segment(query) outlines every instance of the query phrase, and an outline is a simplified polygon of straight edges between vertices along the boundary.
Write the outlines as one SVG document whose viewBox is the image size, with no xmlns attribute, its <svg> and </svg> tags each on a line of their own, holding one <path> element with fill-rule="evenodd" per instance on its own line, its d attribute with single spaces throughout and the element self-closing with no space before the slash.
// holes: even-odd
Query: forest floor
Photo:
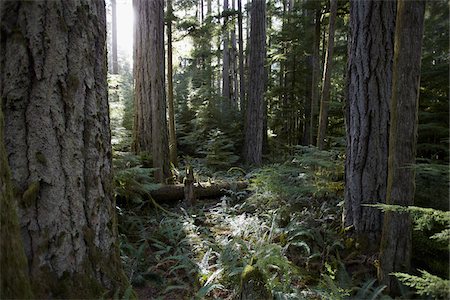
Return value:
<svg viewBox="0 0 450 300">
<path fill-rule="evenodd" d="M 233 175 L 228 172 L 214 172 L 208 169 L 200 159 L 194 167 L 200 180 L 228 180 L 245 179 L 251 183 L 247 191 L 228 190 L 227 195 L 216 199 L 199 200 L 193 207 L 186 208 L 180 203 L 154 206 L 148 197 L 149 191 L 157 187 L 150 177 L 152 170 L 141 165 L 135 166 L 137 158 L 125 153 L 121 163 L 129 167 L 116 174 L 116 188 L 119 210 L 119 230 L 121 237 L 121 254 L 127 274 L 133 287 L 140 299 L 236 299 L 246 288 L 245 281 L 257 279 L 245 277 L 248 266 L 257 271 L 257 278 L 264 290 L 259 293 L 271 294 L 274 299 L 340 299 L 357 295 L 357 299 L 381 295 L 382 289 L 375 286 L 375 258 L 358 254 L 354 241 L 345 237 L 341 224 L 342 202 L 342 158 L 338 152 L 318 152 L 305 147 L 291 160 L 252 171 L 245 175 Z"/>
</svg>

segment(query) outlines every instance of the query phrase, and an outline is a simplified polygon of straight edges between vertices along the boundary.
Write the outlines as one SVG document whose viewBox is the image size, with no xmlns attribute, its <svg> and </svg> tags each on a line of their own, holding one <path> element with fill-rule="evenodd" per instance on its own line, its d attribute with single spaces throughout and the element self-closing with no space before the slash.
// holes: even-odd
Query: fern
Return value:
<svg viewBox="0 0 450 300">
<path fill-rule="evenodd" d="M 415 288 L 418 294 L 424 296 L 425 295 L 440 299 L 450 299 L 450 280 L 446 280 L 439 277 L 431 274 L 423 270 L 419 270 L 422 276 L 416 276 L 404 273 L 393 273 L 402 283 L 410 287 Z"/>
</svg>

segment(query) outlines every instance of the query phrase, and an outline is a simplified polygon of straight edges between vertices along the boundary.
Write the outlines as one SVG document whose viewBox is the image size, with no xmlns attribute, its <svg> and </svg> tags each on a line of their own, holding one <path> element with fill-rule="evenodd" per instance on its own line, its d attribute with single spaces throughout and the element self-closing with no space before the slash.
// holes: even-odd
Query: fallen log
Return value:
<svg viewBox="0 0 450 300">
<path fill-rule="evenodd" d="M 214 198 L 222 196 L 226 194 L 226 190 L 243 190 L 248 186 L 248 182 L 244 181 L 235 181 L 233 182 L 204 182 L 194 183 L 194 190 L 196 198 L 206 198 L 210 197 Z M 184 199 L 185 195 L 184 188 L 185 188 L 184 184 L 176 184 L 172 185 L 163 185 L 159 188 L 150 192 L 151 196 L 157 201 L 175 201 Z"/>
</svg>

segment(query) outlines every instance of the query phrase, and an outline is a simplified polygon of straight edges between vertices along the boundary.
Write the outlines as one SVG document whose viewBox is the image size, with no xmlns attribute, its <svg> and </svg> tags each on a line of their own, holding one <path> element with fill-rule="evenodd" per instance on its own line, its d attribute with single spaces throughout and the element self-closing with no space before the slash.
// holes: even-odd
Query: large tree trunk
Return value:
<svg viewBox="0 0 450 300">
<path fill-rule="evenodd" d="M 172 21 L 173 17 L 172 0 L 168 0 L 167 3 L 168 16 L 167 25 L 167 50 L 168 56 L 167 63 L 168 69 L 167 73 L 168 89 L 168 109 L 169 125 L 168 123 L 169 131 L 169 151 L 170 161 L 174 166 L 178 166 L 177 151 L 177 145 L 175 129 L 175 118 L 174 105 L 173 82 L 173 74 L 172 35 Z"/>
<path fill-rule="evenodd" d="M 164 0 L 158 0 L 147 1 L 143 0 L 135 0 L 134 3 L 136 20 L 135 21 L 136 40 L 135 41 L 135 86 L 136 108 L 135 128 L 136 146 L 134 150 L 147 152 L 152 154 L 153 162 L 153 167 L 156 168 L 155 175 L 155 179 L 159 182 L 165 182 L 170 175 L 169 162 L 168 130 L 166 116 L 165 73 L 164 48 Z"/>
<path fill-rule="evenodd" d="M 5 129 L 5 142 L 15 193 L 20 196 L 19 209 L 22 236 L 34 293 L 37 298 L 96 298 L 101 296 L 105 289 L 112 290 L 125 285 L 126 279 L 122 271 L 118 249 L 115 213 L 115 201 L 111 194 L 111 150 L 107 93 L 105 39 L 106 35 L 105 1 L 53 1 L 2 2 L 1 17 L 1 96 L 4 101 Z"/>
<path fill-rule="evenodd" d="M 116 0 L 111 0 L 112 16 L 112 22 L 111 20 L 112 26 L 112 73 L 114 74 L 118 74 L 118 65 L 117 44 L 117 17 L 116 10 L 117 6 L 116 4 Z"/>
<path fill-rule="evenodd" d="M 335 23 L 336 16 L 337 12 L 337 0 L 330 0 L 330 16 L 329 20 L 328 41 L 323 74 L 323 83 L 321 95 L 319 121 L 317 143 L 317 147 L 322 150 L 325 146 L 325 142 L 326 132 L 328 120 L 328 114 L 330 97 L 331 79 L 332 61 L 334 45 Z"/>
<path fill-rule="evenodd" d="M 353 226 L 353 231 L 358 238 L 365 239 L 374 251 L 378 248 L 382 225 L 382 214 L 378 209 L 361 206 L 365 204 L 371 204 L 379 202 L 385 202 L 386 192 L 387 165 L 389 132 L 389 106 L 391 94 L 395 23 L 396 1 L 363 1 L 351 0 L 350 5 L 350 23 L 351 37 L 349 43 L 348 79 L 346 114 L 347 147 L 345 175 L 346 180 L 345 189 L 344 226 Z"/>
<path fill-rule="evenodd" d="M 387 197 L 386 204 L 406 206 L 413 205 L 415 189 L 415 171 L 413 166 L 415 162 L 418 119 L 418 108 L 423 30 L 425 1 L 398 0 L 397 12 L 392 88 L 391 109 L 391 120 L 389 142 Z M 379 278 L 382 283 L 387 285 L 389 291 L 399 293 L 397 281 L 390 273 L 395 272 L 408 272 L 410 267 L 411 249 L 411 220 L 409 215 L 390 212 L 385 212 L 380 252 L 380 263 Z"/>
<path fill-rule="evenodd" d="M 264 68 L 266 53 L 266 6 L 265 1 L 253 0 L 251 10 L 250 56 L 249 57 L 249 95 L 246 116 L 245 146 L 244 149 L 245 161 L 250 164 L 259 165 L 262 163 L 262 157 L 264 118 L 264 107 L 265 103 L 264 98 L 266 77 L 265 66 Z"/>
<path fill-rule="evenodd" d="M 10 180 L 10 173 L 7 158 L 7 154 L 4 145 L 4 126 L 2 109 L 0 109 L 0 237 L 0 266 L 1 274 L 0 299 L 10 299 L 14 298 L 23 299 L 29 299 L 33 298 L 28 272 L 28 265 L 26 256 L 24 250 L 17 213 L 17 202 L 13 195 L 12 184 Z M 1 98 L 0 99 L 0 108 L 2 107 Z"/>
</svg>

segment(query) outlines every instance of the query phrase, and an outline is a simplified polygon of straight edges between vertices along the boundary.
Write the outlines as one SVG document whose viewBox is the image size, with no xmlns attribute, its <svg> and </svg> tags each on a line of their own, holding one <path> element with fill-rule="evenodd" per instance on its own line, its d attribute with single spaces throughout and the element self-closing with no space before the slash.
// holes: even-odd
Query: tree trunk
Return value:
<svg viewBox="0 0 450 300">
<path fill-rule="evenodd" d="M 150 14 L 149 1 L 137 0 L 133 0 L 134 18 L 134 57 L 133 61 L 134 85 L 134 108 L 133 141 L 132 150 L 137 154 L 144 152 L 148 154 L 152 154 L 152 115 L 150 95 L 150 86 L 151 71 L 148 65 L 151 58 L 151 54 L 148 48 L 150 44 L 150 27 L 151 23 Z"/>
<path fill-rule="evenodd" d="M 4 126 L 2 109 L 0 109 L 0 237 L 0 266 L 1 274 L 0 299 L 33 299 L 28 271 L 28 265 L 26 256 L 24 250 L 17 213 L 17 204 L 13 194 L 9 168 L 7 160 L 7 154 L 3 143 L 4 139 Z M 2 107 L 1 98 L 0 100 L 0 108 Z"/>
<path fill-rule="evenodd" d="M 112 196 L 111 167 L 111 152 L 106 73 L 106 17 L 104 1 L 53 1 L 2 2 L 1 17 L 2 21 L 1 58 L 1 96 L 4 100 L 5 130 L 4 140 L 12 173 L 12 180 L 15 192 L 19 199 L 19 216 L 25 252 L 28 259 L 29 272 L 35 298 L 100 298 L 106 289 L 112 291 L 127 284 L 121 265 L 117 241 L 117 231 L 115 215 L 115 202 Z"/>
<path fill-rule="evenodd" d="M 315 20 L 314 39 L 313 44 L 312 67 L 312 74 L 311 103 L 311 107 L 309 131 L 310 137 L 309 142 L 313 144 L 316 139 L 317 114 L 318 108 L 319 97 L 318 89 L 320 69 L 319 62 L 320 35 L 321 21 L 320 23 L 321 15 L 321 8 L 317 8 L 315 16 Z"/>
<path fill-rule="evenodd" d="M 391 121 L 389 141 L 389 149 L 387 195 L 386 204 L 406 206 L 413 205 L 415 189 L 415 171 L 413 166 L 415 162 L 418 119 L 418 108 L 423 30 L 425 1 L 398 0 L 397 12 L 392 88 L 391 109 Z M 411 220 L 409 215 L 399 213 L 385 212 L 380 254 L 380 260 L 379 279 L 382 283 L 387 285 L 389 292 L 399 293 L 397 280 L 390 274 L 394 272 L 408 272 L 410 267 L 411 249 L 412 245 Z"/>
<path fill-rule="evenodd" d="M 250 164 L 259 165 L 262 163 L 262 156 L 263 136 L 265 104 L 264 97 L 265 90 L 266 74 L 264 66 L 266 54 L 266 6 L 265 1 L 253 0 L 251 10 L 250 54 L 249 61 L 249 96 L 246 114 L 245 148 L 245 161 Z"/>
<path fill-rule="evenodd" d="M 134 0 L 135 12 L 136 35 L 135 46 L 135 96 L 137 100 L 135 124 L 137 141 L 136 142 L 138 152 L 145 151 L 143 152 L 152 153 L 153 167 L 156 168 L 155 175 L 155 179 L 159 182 L 165 182 L 170 175 L 169 162 L 168 128 L 166 118 L 165 75 L 164 50 L 164 0 L 158 0 L 146 1 L 142 0 Z"/>
<path fill-rule="evenodd" d="M 330 97 L 331 79 L 332 62 L 334 43 L 335 26 L 335 22 L 337 11 L 337 0 L 330 0 L 330 15 L 329 22 L 328 39 L 327 50 L 325 59 L 325 63 L 323 75 L 323 84 L 322 88 L 320 105 L 319 124 L 317 142 L 317 147 L 321 150 L 323 150 L 325 146 L 325 141 L 326 131 L 328 120 L 329 101 Z"/>
<path fill-rule="evenodd" d="M 242 18 L 243 20 L 242 9 L 242 0 L 238 0 L 238 23 L 239 55 L 239 92 L 240 106 L 241 110 L 244 110 L 245 98 L 245 87 L 244 66 L 244 47 L 243 42 L 244 44 L 243 37 L 243 23 Z"/>
<path fill-rule="evenodd" d="M 117 5 L 116 4 L 116 0 L 111 0 L 112 16 L 112 22 L 111 20 L 112 26 L 112 73 L 114 74 L 118 74 L 118 65 L 117 44 L 117 18 L 116 9 Z"/>
<path fill-rule="evenodd" d="M 228 17 L 224 17 L 223 36 L 223 60 L 222 83 L 222 94 L 224 103 L 223 108 L 229 108 L 231 99 L 230 86 L 230 64 L 229 41 L 229 32 L 227 28 L 228 24 Z M 228 0 L 224 0 L 223 7 L 223 12 L 228 15 Z"/>
<path fill-rule="evenodd" d="M 173 83 L 173 75 L 172 42 L 172 21 L 173 17 L 172 0 L 168 0 L 167 3 L 168 16 L 167 25 L 167 50 L 168 56 L 167 63 L 168 69 L 167 73 L 168 89 L 168 109 L 169 125 L 168 123 L 169 131 L 169 152 L 170 162 L 176 167 L 178 166 L 177 151 L 177 145 L 175 129 L 175 117 L 174 106 Z"/>
<path fill-rule="evenodd" d="M 351 37 L 349 41 L 349 55 L 347 82 L 346 130 L 347 136 L 345 202 L 343 218 L 345 227 L 353 226 L 353 231 L 359 239 L 365 239 L 368 244 L 374 251 L 378 248 L 382 225 L 382 214 L 378 209 L 361 206 L 365 204 L 371 204 L 379 202 L 385 202 L 386 194 L 386 188 L 389 128 L 389 106 L 391 94 L 393 56 L 394 52 L 394 42 L 396 1 L 363 1 L 351 0 L 350 5 L 350 23 Z"/>
</svg>

